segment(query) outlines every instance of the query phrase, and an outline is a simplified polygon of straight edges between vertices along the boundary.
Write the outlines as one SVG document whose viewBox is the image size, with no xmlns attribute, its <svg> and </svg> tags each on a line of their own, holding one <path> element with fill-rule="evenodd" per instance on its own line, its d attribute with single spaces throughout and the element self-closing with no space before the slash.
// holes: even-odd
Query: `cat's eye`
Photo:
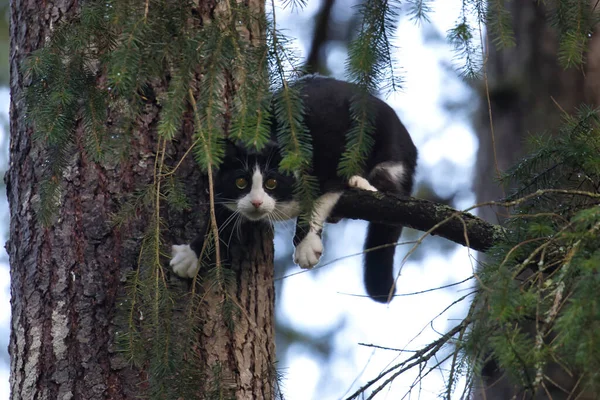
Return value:
<svg viewBox="0 0 600 400">
<path fill-rule="evenodd" d="M 247 180 L 244 178 L 237 178 L 235 182 L 236 187 L 240 189 L 245 189 L 247 186 Z"/>
<path fill-rule="evenodd" d="M 277 186 L 277 180 L 272 178 L 266 181 L 265 186 L 267 189 L 272 190 L 276 188 Z"/>
</svg>

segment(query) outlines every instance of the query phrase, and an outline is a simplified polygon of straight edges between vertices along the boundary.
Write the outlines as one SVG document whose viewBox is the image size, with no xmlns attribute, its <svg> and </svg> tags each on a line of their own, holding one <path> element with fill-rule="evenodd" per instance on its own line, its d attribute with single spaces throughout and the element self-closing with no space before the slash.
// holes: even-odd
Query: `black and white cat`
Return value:
<svg viewBox="0 0 600 400">
<path fill-rule="evenodd" d="M 372 134 L 374 142 L 370 155 L 366 158 L 365 167 L 361 174 L 345 180 L 338 176 L 338 164 L 346 143 L 346 135 L 352 124 L 350 105 L 358 89 L 354 84 L 319 76 L 309 76 L 301 79 L 300 92 L 303 100 L 304 122 L 312 138 L 313 153 L 311 174 L 317 178 L 320 192 L 311 214 L 308 231 L 296 230 L 294 261 L 302 268 L 312 268 L 317 264 L 323 252 L 321 237 L 323 226 L 345 188 L 351 187 L 374 191 L 378 190 L 401 195 L 410 195 L 412 188 L 417 156 L 417 151 L 407 131 L 391 107 L 376 97 L 369 96 L 369 106 L 373 116 L 374 130 Z M 293 197 L 294 178 L 277 172 L 280 156 L 275 142 L 259 153 L 249 151 L 228 143 L 225 159 L 217 174 L 215 181 L 215 191 L 224 207 L 252 221 L 265 221 L 293 219 L 300 213 L 299 203 Z M 386 303 L 394 283 L 393 262 L 395 247 L 387 247 L 364 254 L 364 281 L 367 292 L 372 299 Z M 199 238 L 189 245 L 173 245 L 170 265 L 178 276 L 193 277 L 198 269 L 198 256 L 203 238 Z M 401 234 L 401 227 L 369 223 L 364 249 L 397 242 Z"/>
</svg>

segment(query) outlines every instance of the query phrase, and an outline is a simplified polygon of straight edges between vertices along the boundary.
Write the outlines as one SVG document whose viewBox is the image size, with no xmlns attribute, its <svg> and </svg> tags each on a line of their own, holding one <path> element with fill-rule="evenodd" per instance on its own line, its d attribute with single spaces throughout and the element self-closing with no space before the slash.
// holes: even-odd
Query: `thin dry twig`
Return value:
<svg viewBox="0 0 600 400">
<path fill-rule="evenodd" d="M 212 164 L 208 162 L 208 171 L 207 171 L 209 183 L 209 191 L 210 213 L 210 223 L 215 244 L 215 257 L 216 267 L 219 268 L 221 267 L 221 257 L 220 252 L 218 226 L 217 227 L 215 208 L 215 201 L 214 186 L 212 168 Z M 192 90 L 190 87 L 189 94 L 190 102 L 192 106 L 195 118 L 196 126 L 199 127 L 201 126 L 198 115 L 197 104 Z"/>
<path fill-rule="evenodd" d="M 356 399 L 367 391 L 366 390 L 382 379 L 386 375 L 393 371 L 397 371 L 393 375 L 385 380 L 371 395 L 372 396 L 390 383 L 400 374 L 420 364 L 425 363 L 435 355 L 442 347 L 446 345 L 451 338 L 467 325 L 471 322 L 467 319 L 466 319 L 449 331 L 443 336 L 425 347 L 406 360 L 380 373 L 379 376 L 368 382 L 351 395 L 347 400 Z"/>
</svg>

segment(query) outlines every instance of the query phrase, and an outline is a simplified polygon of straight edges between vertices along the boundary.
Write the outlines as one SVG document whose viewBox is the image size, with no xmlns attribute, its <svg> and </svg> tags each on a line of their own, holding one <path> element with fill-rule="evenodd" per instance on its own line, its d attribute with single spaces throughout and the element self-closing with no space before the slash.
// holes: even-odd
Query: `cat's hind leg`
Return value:
<svg viewBox="0 0 600 400">
<path fill-rule="evenodd" d="M 402 195 L 409 195 L 412 189 L 413 180 L 412 173 L 408 174 L 406 165 L 402 162 L 390 161 L 377 164 L 371 171 L 368 176 L 368 182 L 380 191 L 399 194 Z"/>
<path fill-rule="evenodd" d="M 377 164 L 369 174 L 367 179 L 357 175 L 352 176 L 348 181 L 348 187 L 372 191 L 380 191 L 408 195 L 412 189 L 412 174 L 407 180 L 406 167 L 402 162 L 387 161 Z"/>
</svg>

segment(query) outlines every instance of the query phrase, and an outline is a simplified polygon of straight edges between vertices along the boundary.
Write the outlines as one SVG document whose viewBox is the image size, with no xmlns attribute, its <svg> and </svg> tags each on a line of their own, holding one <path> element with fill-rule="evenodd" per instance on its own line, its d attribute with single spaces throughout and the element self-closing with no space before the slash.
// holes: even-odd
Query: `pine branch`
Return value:
<svg viewBox="0 0 600 400">
<path fill-rule="evenodd" d="M 408 15 L 410 19 L 416 21 L 417 23 L 422 22 L 430 23 L 429 15 L 432 10 L 431 4 L 431 0 L 408 0 Z"/>
</svg>

